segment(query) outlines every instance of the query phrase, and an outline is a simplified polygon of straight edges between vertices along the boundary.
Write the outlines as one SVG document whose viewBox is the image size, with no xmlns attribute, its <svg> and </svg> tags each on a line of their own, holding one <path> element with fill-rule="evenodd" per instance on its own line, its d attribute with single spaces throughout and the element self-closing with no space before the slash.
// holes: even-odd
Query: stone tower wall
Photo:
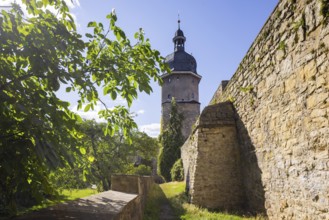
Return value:
<svg viewBox="0 0 329 220">
<path fill-rule="evenodd" d="M 162 93 L 162 103 L 171 101 L 171 97 L 175 97 L 176 101 L 176 102 L 181 101 L 194 101 L 198 102 L 199 100 L 199 91 L 198 87 L 200 79 L 196 77 L 194 73 L 188 74 L 184 74 L 183 72 L 175 73 L 175 72 L 170 74 L 163 78 Z"/>
<path fill-rule="evenodd" d="M 163 131 L 166 128 L 169 122 L 170 115 L 171 109 L 171 100 L 173 96 L 176 100 L 178 111 L 183 114 L 184 118 L 182 125 L 182 133 L 185 138 L 187 138 L 191 132 L 192 127 L 200 113 L 199 92 L 198 86 L 201 78 L 201 76 L 191 72 L 178 71 L 174 71 L 170 74 L 163 76 L 162 95 L 162 112 L 161 127 Z"/>
<path fill-rule="evenodd" d="M 185 138 L 187 138 L 191 132 L 192 130 L 193 124 L 196 122 L 197 118 L 200 114 L 200 103 L 196 102 L 176 102 L 178 111 L 179 113 L 183 114 L 184 119 L 182 125 L 182 133 Z M 167 102 L 162 104 L 162 129 L 166 128 L 169 122 L 169 120 L 171 109 L 171 102 Z"/>
<path fill-rule="evenodd" d="M 270 219 L 329 219 L 329 121 L 329 27 L 328 23 L 329 11 L 328 0 L 281 0 L 254 42 L 226 87 L 220 86 L 212 99 L 211 104 L 227 101 L 233 102 L 236 112 L 235 117 L 240 149 L 241 172 L 247 207 L 250 211 L 265 212 Z M 196 167 L 209 161 L 200 157 L 200 150 L 195 152 L 182 152 L 183 156 L 187 154 L 191 161 L 196 161 Z M 211 177 L 218 180 L 222 179 L 222 173 Z M 200 143 L 194 143 L 194 149 L 201 149 Z M 196 175 L 196 170 L 189 178 Z M 183 151 L 189 147 L 184 145 Z M 189 140 L 195 138 L 191 136 Z"/>
</svg>

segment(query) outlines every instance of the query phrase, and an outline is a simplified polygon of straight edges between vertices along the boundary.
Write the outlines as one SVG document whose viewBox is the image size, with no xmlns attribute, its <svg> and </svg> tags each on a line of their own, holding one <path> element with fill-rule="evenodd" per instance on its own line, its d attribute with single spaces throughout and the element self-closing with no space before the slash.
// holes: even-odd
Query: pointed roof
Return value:
<svg viewBox="0 0 329 220">
<path fill-rule="evenodd" d="M 185 37 L 183 32 L 180 28 L 180 18 L 178 21 L 178 29 L 175 33 L 175 35 L 173 39 L 174 45 L 174 52 L 166 57 L 166 63 L 168 63 L 172 71 L 190 71 L 197 74 L 197 69 L 196 71 L 197 64 L 195 58 L 191 55 L 186 52 L 185 51 L 185 45 L 186 37 Z"/>
</svg>

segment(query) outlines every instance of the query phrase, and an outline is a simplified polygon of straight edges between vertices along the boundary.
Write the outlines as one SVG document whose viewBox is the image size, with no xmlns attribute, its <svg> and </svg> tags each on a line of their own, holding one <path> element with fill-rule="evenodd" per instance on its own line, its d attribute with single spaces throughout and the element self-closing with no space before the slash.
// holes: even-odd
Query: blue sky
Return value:
<svg viewBox="0 0 329 220">
<path fill-rule="evenodd" d="M 153 48 L 159 50 L 163 57 L 173 52 L 174 47 L 172 39 L 177 28 L 177 17 L 180 13 L 181 27 L 187 39 L 185 46 L 185 50 L 193 55 L 197 62 L 197 71 L 202 77 L 199 87 L 199 93 L 202 110 L 208 103 L 221 81 L 230 79 L 260 30 L 277 4 L 279 0 L 268 0 L 264 1 L 258 0 L 214 0 L 210 1 L 182 0 L 113 0 L 80 0 L 79 5 L 71 9 L 78 24 L 78 32 L 84 34 L 89 30 L 85 27 L 89 21 L 106 22 L 105 16 L 114 8 L 118 17 L 118 24 L 132 40 L 135 32 L 140 28 L 144 29 L 146 37 L 150 39 Z M 158 136 L 161 111 L 161 87 L 154 83 L 152 85 L 154 91 L 151 95 L 141 94 L 132 106 L 131 111 L 139 114 L 135 119 L 141 130 L 153 136 Z M 62 94 L 63 98 L 71 102 L 72 106 L 76 105 L 75 97 Z M 114 103 L 108 100 L 112 105 L 120 103 L 120 99 Z M 84 117 L 91 117 L 92 112 Z"/>
</svg>

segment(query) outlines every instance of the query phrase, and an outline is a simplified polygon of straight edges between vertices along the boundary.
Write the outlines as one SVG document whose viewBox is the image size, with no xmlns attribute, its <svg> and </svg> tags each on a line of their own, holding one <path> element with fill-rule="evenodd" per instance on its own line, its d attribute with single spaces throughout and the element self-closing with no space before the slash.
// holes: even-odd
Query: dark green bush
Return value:
<svg viewBox="0 0 329 220">
<path fill-rule="evenodd" d="M 172 168 L 170 174 L 171 172 L 171 177 L 172 181 L 183 181 L 184 179 L 184 173 L 182 159 L 178 159 L 174 164 Z"/>
<path fill-rule="evenodd" d="M 171 181 L 171 170 L 176 160 L 180 158 L 180 149 L 184 142 L 184 138 L 182 134 L 182 127 L 183 115 L 178 112 L 177 106 L 175 101 L 173 97 L 171 104 L 171 111 L 168 125 L 166 129 L 165 129 L 160 136 L 161 147 L 158 160 L 159 173 L 164 177 L 167 182 Z"/>
<path fill-rule="evenodd" d="M 143 164 L 139 165 L 138 167 L 134 167 L 133 169 L 128 172 L 128 174 L 141 175 L 148 175 L 148 176 L 152 174 L 152 172 L 151 167 L 147 166 Z"/>
</svg>

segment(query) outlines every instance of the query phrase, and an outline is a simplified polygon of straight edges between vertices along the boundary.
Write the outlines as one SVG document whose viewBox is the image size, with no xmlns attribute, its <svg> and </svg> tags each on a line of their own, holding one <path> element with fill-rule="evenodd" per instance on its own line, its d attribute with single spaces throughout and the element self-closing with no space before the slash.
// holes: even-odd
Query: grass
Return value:
<svg viewBox="0 0 329 220">
<path fill-rule="evenodd" d="M 61 193 L 61 195 L 65 197 L 66 200 L 64 201 L 74 200 L 92 195 L 97 193 L 99 192 L 95 189 L 76 189 L 70 190 L 64 189 Z"/>
<path fill-rule="evenodd" d="M 158 184 L 153 184 L 148 194 L 148 199 L 147 197 L 146 205 L 144 211 L 144 215 L 143 219 L 146 220 L 155 220 L 159 219 L 161 205 L 167 202 L 169 202 L 161 188 L 160 188 Z"/>
<path fill-rule="evenodd" d="M 185 192 L 185 183 L 183 182 L 168 182 L 170 183 L 161 184 L 160 186 L 163 191 L 165 195 L 168 199 L 171 199 Z"/>
<path fill-rule="evenodd" d="M 171 182 L 166 184 L 157 185 L 155 184 L 150 191 L 147 202 L 144 214 L 144 220 L 159 219 L 161 204 L 169 202 L 175 213 L 178 217 L 178 219 L 199 220 L 214 220 L 218 219 L 225 220 L 261 220 L 265 218 L 261 217 L 247 217 L 229 214 L 227 213 L 211 212 L 206 209 L 200 208 L 187 202 L 187 197 L 185 194 L 185 182 Z"/>
<path fill-rule="evenodd" d="M 50 200 L 50 199 L 45 200 L 42 204 L 33 206 L 29 208 L 22 208 L 22 209 L 18 211 L 18 215 L 20 215 L 25 214 L 29 212 L 38 210 L 49 207 L 53 205 L 54 205 L 68 201 L 70 201 L 85 197 L 98 193 L 96 189 L 65 189 L 60 191 L 58 198 Z"/>
</svg>

